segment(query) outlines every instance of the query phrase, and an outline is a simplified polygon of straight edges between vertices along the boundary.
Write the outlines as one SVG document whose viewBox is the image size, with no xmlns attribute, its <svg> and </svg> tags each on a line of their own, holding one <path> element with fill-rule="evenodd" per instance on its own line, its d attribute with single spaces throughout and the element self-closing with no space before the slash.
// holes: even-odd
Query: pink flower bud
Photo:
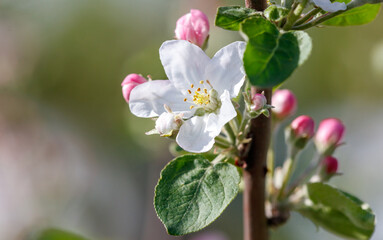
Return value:
<svg viewBox="0 0 383 240">
<path fill-rule="evenodd" d="M 313 137 L 314 135 L 314 125 L 315 127 L 314 121 L 311 117 L 304 115 L 297 117 L 291 124 L 291 128 L 296 138 L 304 138 L 309 139 Z"/>
<path fill-rule="evenodd" d="M 267 104 L 267 100 L 265 96 L 262 94 L 257 93 L 252 96 L 252 101 L 251 110 L 253 111 L 257 111 L 262 109 Z"/>
<path fill-rule="evenodd" d="M 178 19 L 176 24 L 175 35 L 176 39 L 181 40 L 186 40 L 192 43 L 197 45 L 202 48 L 204 45 L 207 38 L 209 34 L 209 24 L 208 17 L 204 13 L 199 10 L 191 9 L 190 13 L 187 14 Z"/>
<path fill-rule="evenodd" d="M 338 163 L 337 159 L 331 156 L 326 156 L 328 157 L 324 158 L 323 163 L 322 161 L 323 168 L 327 174 L 331 175 L 336 173 L 338 169 Z"/>
<path fill-rule="evenodd" d="M 315 136 L 315 143 L 318 150 L 321 154 L 327 155 L 331 155 L 332 153 L 339 144 L 344 134 L 345 128 L 343 124 L 340 120 L 333 118 L 329 118 L 322 121 L 319 126 L 317 132 Z"/>
<path fill-rule="evenodd" d="M 272 98 L 272 104 L 274 107 L 272 110 L 274 115 L 277 119 L 282 120 L 294 114 L 297 108 L 297 102 L 296 98 L 293 93 L 289 90 L 285 89 L 281 90 L 276 90 L 273 95 Z"/>
<path fill-rule="evenodd" d="M 134 74 L 129 74 L 124 80 L 121 85 L 122 87 L 122 92 L 123 96 L 127 103 L 128 101 L 129 103 L 130 92 L 131 94 L 132 89 L 141 84 L 146 82 L 147 81 L 142 75 Z"/>
</svg>

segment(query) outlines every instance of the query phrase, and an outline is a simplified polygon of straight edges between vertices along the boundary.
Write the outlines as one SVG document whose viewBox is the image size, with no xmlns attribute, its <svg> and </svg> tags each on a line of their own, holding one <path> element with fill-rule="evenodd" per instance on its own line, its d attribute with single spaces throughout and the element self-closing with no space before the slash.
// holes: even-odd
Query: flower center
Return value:
<svg viewBox="0 0 383 240">
<path fill-rule="evenodd" d="M 209 81 L 209 80 L 204 81 L 202 79 L 198 84 L 202 86 L 194 86 L 194 84 L 191 84 L 190 89 L 187 90 L 188 92 L 191 96 L 191 101 L 188 101 L 188 98 L 185 98 L 184 101 L 187 102 L 191 103 L 190 109 L 193 109 L 195 107 L 201 108 L 207 112 L 213 112 L 217 109 L 218 109 L 220 105 L 220 101 L 217 95 L 217 93 L 214 89 Z"/>
</svg>

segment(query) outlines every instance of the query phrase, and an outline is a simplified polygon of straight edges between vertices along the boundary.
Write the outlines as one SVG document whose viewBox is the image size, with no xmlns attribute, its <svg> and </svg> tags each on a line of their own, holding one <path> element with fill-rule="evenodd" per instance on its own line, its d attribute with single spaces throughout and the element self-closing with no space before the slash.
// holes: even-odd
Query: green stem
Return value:
<svg viewBox="0 0 383 240">
<path fill-rule="evenodd" d="M 295 7 L 297 8 L 292 8 L 288 16 L 287 17 L 287 21 L 283 28 L 286 31 L 290 30 L 294 24 L 298 19 L 301 15 L 308 1 L 309 0 L 304 0 Z"/>
<path fill-rule="evenodd" d="M 303 17 L 296 21 L 294 25 L 299 25 L 303 24 L 308 20 L 319 13 L 323 9 L 317 8 L 315 8 L 313 9 L 303 16 Z"/>
<path fill-rule="evenodd" d="M 221 136 L 217 136 L 215 139 L 215 142 L 216 146 L 217 146 L 224 149 L 230 148 L 232 145 L 227 139 Z"/>
<path fill-rule="evenodd" d="M 342 10 L 337 12 L 329 13 L 325 14 L 320 17 L 317 18 L 307 23 L 301 25 L 295 26 L 294 26 L 290 29 L 295 30 L 304 30 L 318 25 L 323 22 L 328 20 L 343 13 L 348 10 Z"/>
<path fill-rule="evenodd" d="M 231 123 L 227 124 L 224 127 L 226 133 L 230 139 L 232 144 L 235 144 L 236 140 L 236 135 L 230 124 Z"/>
<path fill-rule="evenodd" d="M 271 130 L 272 134 L 270 142 L 269 151 L 268 149 L 267 166 L 268 171 L 267 178 L 267 191 L 270 195 L 271 196 L 272 195 L 273 187 L 273 182 L 275 166 L 274 144 L 274 139 L 277 139 L 277 135 L 279 130 L 279 126 L 280 126 L 279 122 L 272 120 L 271 123 Z"/>
<path fill-rule="evenodd" d="M 286 198 L 290 196 L 295 190 L 297 187 L 304 183 L 313 175 L 320 165 L 322 161 L 323 157 L 324 156 L 316 155 L 315 159 L 317 159 L 315 164 L 307 168 L 301 176 L 287 189 Z"/>
<path fill-rule="evenodd" d="M 240 124 L 238 132 L 239 142 L 244 139 L 247 135 L 246 127 L 249 123 L 250 119 L 250 117 L 246 109 L 245 108 L 243 115 L 241 124 Z"/>
<path fill-rule="evenodd" d="M 226 156 L 221 154 L 217 156 L 212 162 L 212 164 L 216 164 L 224 160 L 225 158 L 226 160 Z"/>
<path fill-rule="evenodd" d="M 291 146 L 290 145 L 289 153 L 289 157 L 285 162 L 283 166 L 283 171 L 284 175 L 283 176 L 283 180 L 282 185 L 279 191 L 278 197 L 279 201 L 284 195 L 285 190 L 292 175 L 293 171 L 295 167 L 296 157 L 299 151 L 295 147 Z"/>
</svg>

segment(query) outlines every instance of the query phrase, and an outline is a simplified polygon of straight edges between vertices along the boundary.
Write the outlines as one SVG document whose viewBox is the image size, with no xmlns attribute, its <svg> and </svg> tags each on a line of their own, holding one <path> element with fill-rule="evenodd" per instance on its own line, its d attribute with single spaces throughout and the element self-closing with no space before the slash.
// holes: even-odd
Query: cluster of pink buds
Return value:
<svg viewBox="0 0 383 240">
<path fill-rule="evenodd" d="M 317 131 L 315 133 L 315 125 L 314 121 L 310 116 L 302 115 L 293 120 L 291 124 L 286 129 L 285 133 L 287 142 L 296 149 L 303 149 L 307 143 L 312 138 L 314 138 L 314 142 L 317 150 L 322 159 L 319 170 L 320 179 L 327 180 L 332 176 L 336 174 L 338 169 L 338 160 L 332 156 L 335 150 L 341 143 L 345 130 L 343 123 L 339 119 L 333 118 L 324 119 L 320 123 Z M 279 122 L 293 115 L 297 108 L 297 101 L 293 93 L 286 89 L 274 91 L 275 92 L 272 98 L 273 112 L 274 120 Z"/>
<path fill-rule="evenodd" d="M 208 18 L 204 13 L 199 10 L 191 9 L 190 13 L 187 14 L 179 18 L 176 24 L 175 34 L 175 38 L 179 40 L 185 40 L 190 42 L 204 49 L 206 47 L 209 34 L 209 22 Z"/>
</svg>

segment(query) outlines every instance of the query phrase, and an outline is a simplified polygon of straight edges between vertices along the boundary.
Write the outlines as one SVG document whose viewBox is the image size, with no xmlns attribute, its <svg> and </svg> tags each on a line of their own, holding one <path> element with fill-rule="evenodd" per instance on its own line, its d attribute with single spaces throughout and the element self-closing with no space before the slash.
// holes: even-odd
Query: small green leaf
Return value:
<svg viewBox="0 0 383 240">
<path fill-rule="evenodd" d="M 215 20 L 215 25 L 224 29 L 229 30 L 238 31 L 240 27 L 240 23 L 246 19 L 252 16 L 261 13 L 257 13 L 256 10 L 251 9 L 238 6 L 227 6 L 223 7 L 219 7 L 217 11 L 216 19 Z"/>
<path fill-rule="evenodd" d="M 302 31 L 295 31 L 293 33 L 297 39 L 298 40 L 299 52 L 299 59 L 298 66 L 302 65 L 308 58 L 310 56 L 312 48 L 312 41 L 310 37 L 306 32 Z"/>
<path fill-rule="evenodd" d="M 213 164 L 201 155 L 184 155 L 173 160 L 165 167 L 161 173 L 161 177 L 156 187 L 155 192 L 154 204 L 158 216 L 165 226 L 169 234 L 174 235 L 183 235 L 200 230 L 214 221 L 235 197 L 239 190 L 240 176 L 235 166 L 228 163 L 223 163 Z"/>
<path fill-rule="evenodd" d="M 312 203 L 313 204 L 308 204 L 298 210 L 301 214 L 310 219 L 315 223 L 325 229 L 345 238 L 362 240 L 369 239 L 375 228 L 375 217 L 368 205 L 364 203 L 359 199 L 352 195 L 339 190 L 329 185 L 322 183 L 311 183 L 307 185 L 308 196 Z"/>
<path fill-rule="evenodd" d="M 273 21 L 277 22 L 281 20 L 288 15 L 289 11 L 289 9 L 275 5 L 272 5 L 265 9 L 264 13 L 265 17 L 271 21 Z"/>
<path fill-rule="evenodd" d="M 71 233 L 61 230 L 52 228 L 53 229 L 49 229 L 45 230 L 33 237 L 32 236 L 32 240 L 86 240 L 86 239 L 82 237 L 75 234 Z"/>
<path fill-rule="evenodd" d="M 300 32 L 280 32 L 274 24 L 267 20 L 261 17 L 252 17 L 241 24 L 241 32 L 248 43 L 244 55 L 244 67 L 247 75 L 251 83 L 256 86 L 263 87 L 271 87 L 280 84 L 288 78 L 296 68 L 306 60 L 310 54 L 312 45 L 310 37 L 306 33 Z"/>
<path fill-rule="evenodd" d="M 366 4 L 352 9 L 351 9 L 339 15 L 324 22 L 323 25 L 332 26 L 346 26 L 359 25 L 366 24 L 374 20 L 379 12 L 380 8 L 380 4 Z M 350 2 L 352 0 L 338 0 L 338 2 L 345 2 L 346 4 Z"/>
</svg>

